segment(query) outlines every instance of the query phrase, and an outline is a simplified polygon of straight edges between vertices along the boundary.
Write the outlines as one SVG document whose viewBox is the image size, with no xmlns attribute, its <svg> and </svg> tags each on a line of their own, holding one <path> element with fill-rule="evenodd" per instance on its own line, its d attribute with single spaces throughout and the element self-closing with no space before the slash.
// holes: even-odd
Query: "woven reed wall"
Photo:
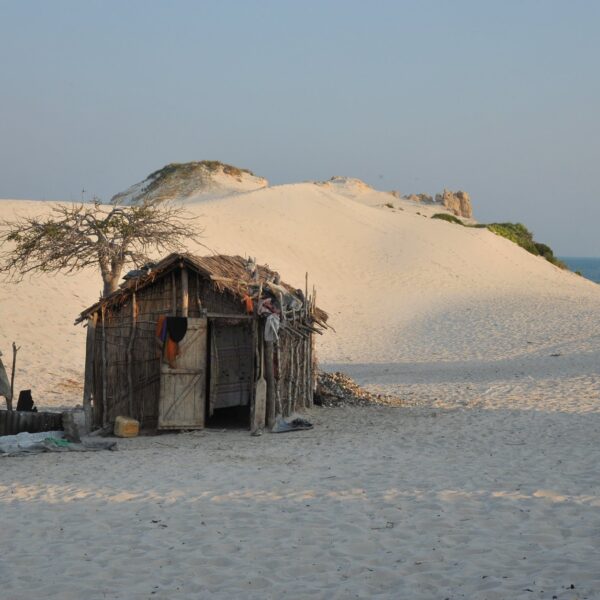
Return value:
<svg viewBox="0 0 600 600">
<path fill-rule="evenodd" d="M 136 293 L 137 313 L 133 329 L 133 298 L 129 298 L 123 305 L 105 311 L 103 319 L 99 312 L 94 340 L 93 387 L 94 421 L 97 426 L 113 422 L 118 415 L 131 416 L 140 421 L 142 428 L 155 428 L 157 423 L 160 386 L 160 353 L 156 338 L 156 323 L 160 315 L 180 315 L 182 295 L 180 268 L 160 276 L 155 282 Z M 295 333 L 281 329 L 278 357 L 279 395 L 284 416 L 313 405 L 312 335 Z M 244 305 L 230 293 L 217 291 L 211 281 L 189 272 L 189 317 L 199 317 L 201 309 L 220 314 L 244 314 Z M 130 401 L 128 374 L 129 355 L 130 351 L 133 397 Z M 107 366 L 104 373 L 103 360 Z"/>
</svg>

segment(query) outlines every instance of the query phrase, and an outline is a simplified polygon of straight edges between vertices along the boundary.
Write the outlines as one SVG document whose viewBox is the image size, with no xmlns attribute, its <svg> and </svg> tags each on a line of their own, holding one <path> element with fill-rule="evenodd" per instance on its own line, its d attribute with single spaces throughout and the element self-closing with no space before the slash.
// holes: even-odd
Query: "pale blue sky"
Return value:
<svg viewBox="0 0 600 600">
<path fill-rule="evenodd" d="M 600 2 L 590 1 L 331 1 L 59 1 L 0 0 L 0 197 L 78 199 L 82 188 L 107 199 L 166 163 L 213 158 L 251 169 L 276 184 L 349 174 L 382 189 L 434 193 L 445 187 L 470 191 L 477 219 L 522 221 L 561 255 L 600 255 L 600 115 Z"/>
</svg>

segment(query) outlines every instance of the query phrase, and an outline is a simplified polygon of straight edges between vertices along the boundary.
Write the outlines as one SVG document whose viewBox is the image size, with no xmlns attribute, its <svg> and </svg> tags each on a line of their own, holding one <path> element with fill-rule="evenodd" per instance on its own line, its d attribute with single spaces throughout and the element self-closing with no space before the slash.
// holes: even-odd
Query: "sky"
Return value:
<svg viewBox="0 0 600 600">
<path fill-rule="evenodd" d="M 79 200 L 96 195 L 105 200 L 167 163 L 211 159 L 247 168 L 274 184 L 326 179 L 336 174 L 357 177 L 379 189 L 434 194 L 445 188 L 470 192 L 476 218 L 481 221 L 518 221 L 526 224 L 540 241 L 550 244 L 560 256 L 600 256 L 600 177 L 600 2 L 575 0 L 432 1 L 142 0 L 60 1 L 0 0 L 0 198 Z"/>
</svg>

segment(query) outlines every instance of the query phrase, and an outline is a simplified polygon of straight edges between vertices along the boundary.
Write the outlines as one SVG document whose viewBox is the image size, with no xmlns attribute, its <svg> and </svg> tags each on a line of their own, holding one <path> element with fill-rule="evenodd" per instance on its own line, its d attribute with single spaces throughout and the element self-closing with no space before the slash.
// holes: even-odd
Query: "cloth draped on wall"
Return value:
<svg viewBox="0 0 600 600">
<path fill-rule="evenodd" d="M 171 368 L 176 368 L 176 359 L 179 354 L 179 342 L 184 338 L 187 331 L 187 317 L 169 317 L 161 314 L 158 319 L 156 327 L 156 335 L 164 352 L 164 357 Z"/>
</svg>

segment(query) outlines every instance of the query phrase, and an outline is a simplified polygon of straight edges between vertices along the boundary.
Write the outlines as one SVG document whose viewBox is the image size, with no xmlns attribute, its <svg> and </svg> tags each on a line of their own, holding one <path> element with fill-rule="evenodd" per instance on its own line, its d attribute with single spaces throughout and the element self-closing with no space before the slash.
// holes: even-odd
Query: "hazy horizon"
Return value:
<svg viewBox="0 0 600 600">
<path fill-rule="evenodd" d="M 3 92 L 0 96 L 0 198 L 79 200 L 83 189 L 106 200 L 167 163 L 214 159 L 250 169 L 275 184 L 327 179 L 335 174 L 358 177 L 379 190 L 434 194 L 445 188 L 470 192 L 478 221 L 522 221 L 559 255 L 577 257 L 600 256 L 596 166 L 600 157 L 599 5 L 592 2 L 380 2 L 368 5 L 358 1 L 286 3 L 271 1 L 225 2 L 47 2 L 0 1 L 0 40 Z"/>
</svg>

